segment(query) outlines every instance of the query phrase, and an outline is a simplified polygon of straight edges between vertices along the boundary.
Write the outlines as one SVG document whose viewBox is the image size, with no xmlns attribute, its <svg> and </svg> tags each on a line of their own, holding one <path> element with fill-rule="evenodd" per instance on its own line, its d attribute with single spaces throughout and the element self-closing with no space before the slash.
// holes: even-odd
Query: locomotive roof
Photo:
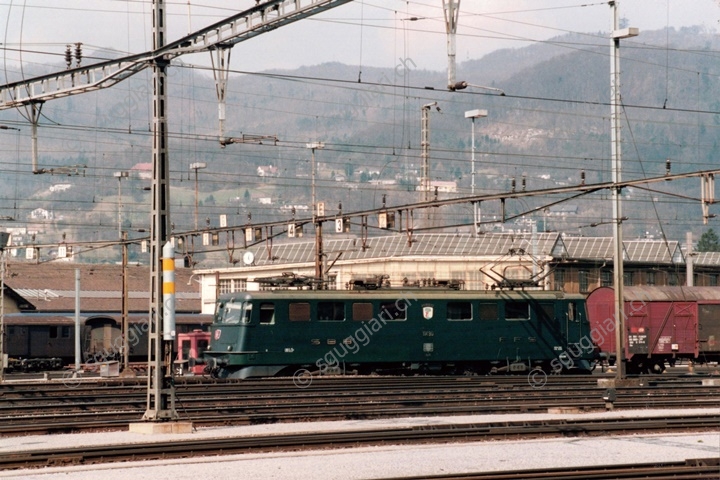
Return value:
<svg viewBox="0 0 720 480">
<path fill-rule="evenodd" d="M 530 299 L 539 300 L 554 300 L 561 299 L 584 300 L 585 296 L 581 294 L 570 294 L 559 291 L 531 290 L 455 290 L 411 288 L 396 288 L 394 289 L 362 290 L 272 290 L 237 292 L 220 295 L 219 300 L 226 301 L 233 299 L 242 300 L 248 296 L 254 299 L 279 299 L 284 300 L 303 299 L 307 300 L 313 298 L 335 300 L 355 299 L 414 300 L 446 299 L 481 300 L 507 299 L 512 300 Z"/>
<path fill-rule="evenodd" d="M 625 301 L 643 302 L 654 301 L 720 301 L 720 287 L 698 287 L 676 286 L 627 286 L 623 288 L 623 296 Z M 614 291 L 611 287 L 600 287 L 589 294 L 588 301 L 593 301 L 595 297 L 608 296 Z"/>
</svg>

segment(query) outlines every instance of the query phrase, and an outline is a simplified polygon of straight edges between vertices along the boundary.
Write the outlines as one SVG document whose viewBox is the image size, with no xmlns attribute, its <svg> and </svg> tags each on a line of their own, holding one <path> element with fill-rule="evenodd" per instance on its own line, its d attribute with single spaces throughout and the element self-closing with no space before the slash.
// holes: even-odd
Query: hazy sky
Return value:
<svg viewBox="0 0 720 480">
<path fill-rule="evenodd" d="M 232 52 L 231 69 L 257 71 L 273 68 L 291 68 L 336 60 L 351 65 L 391 67 L 398 65 L 401 59 L 411 59 L 418 69 L 444 70 L 447 64 L 445 28 L 441 0 L 356 0 L 351 3 L 240 44 Z M 7 19 L 2 25 L 3 63 L 5 69 L 14 69 L 22 55 L 23 62 L 37 63 L 62 62 L 62 55 L 68 43 L 83 42 L 86 55 L 100 47 L 135 53 L 149 50 L 151 41 L 150 14 L 152 3 L 148 0 L 0 0 L 0 19 Z M 567 0 L 462 0 L 457 42 L 458 61 L 477 58 L 495 49 L 518 47 L 568 32 L 596 33 L 609 31 L 611 22 L 610 8 L 607 1 Z M 627 18 L 631 26 L 646 30 L 697 25 L 715 30 L 720 19 L 720 5 L 714 0 L 619 0 L 621 16 Z M 168 39 L 172 40 L 254 5 L 256 0 L 178 0 L 168 2 Z M 209 55 L 182 57 L 185 62 L 208 63 Z M 52 57 L 31 52 L 48 52 L 57 55 Z M 233 4 L 238 10 L 226 8 Z"/>
</svg>

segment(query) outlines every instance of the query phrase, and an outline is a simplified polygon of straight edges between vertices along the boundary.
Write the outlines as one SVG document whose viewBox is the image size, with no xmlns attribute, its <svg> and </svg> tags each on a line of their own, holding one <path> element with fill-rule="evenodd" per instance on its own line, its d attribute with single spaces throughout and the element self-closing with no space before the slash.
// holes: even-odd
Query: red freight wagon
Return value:
<svg viewBox="0 0 720 480">
<path fill-rule="evenodd" d="M 688 359 L 698 363 L 703 363 L 720 360 L 720 287 L 675 287 L 636 286 L 623 288 L 625 324 L 625 352 L 628 373 L 663 372 L 666 363 L 673 364 L 678 359 Z M 588 296 L 587 305 L 592 341 L 597 344 L 601 353 L 613 364 L 615 357 L 614 303 L 614 288 L 602 287 L 595 290 Z"/>
</svg>

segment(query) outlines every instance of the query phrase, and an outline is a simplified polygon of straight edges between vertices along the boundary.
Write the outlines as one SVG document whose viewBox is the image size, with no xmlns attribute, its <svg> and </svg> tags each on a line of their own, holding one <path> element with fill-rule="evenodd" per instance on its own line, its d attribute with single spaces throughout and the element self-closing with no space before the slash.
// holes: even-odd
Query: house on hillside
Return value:
<svg viewBox="0 0 720 480">
<path fill-rule="evenodd" d="M 144 180 L 152 180 L 152 175 L 153 167 L 152 163 L 136 163 L 131 169 L 131 176 Z"/>
<path fill-rule="evenodd" d="M 50 220 L 54 218 L 54 214 L 52 212 L 42 208 L 37 208 L 30 213 L 30 218 L 34 220 Z"/>
<path fill-rule="evenodd" d="M 266 166 L 258 166 L 257 169 L 257 175 L 261 177 L 277 177 L 278 175 L 278 168 L 274 166 L 270 165 Z"/>
</svg>

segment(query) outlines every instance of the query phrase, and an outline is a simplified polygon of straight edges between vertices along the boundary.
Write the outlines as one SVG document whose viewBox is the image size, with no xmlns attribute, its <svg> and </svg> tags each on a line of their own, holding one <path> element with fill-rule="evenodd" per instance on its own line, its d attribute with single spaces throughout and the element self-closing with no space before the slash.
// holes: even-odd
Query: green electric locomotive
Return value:
<svg viewBox="0 0 720 480">
<path fill-rule="evenodd" d="M 206 371 L 220 377 L 238 378 L 293 375 L 303 372 L 314 374 L 347 373 L 367 374 L 374 373 L 399 374 L 426 373 L 449 374 L 482 374 L 508 372 L 525 372 L 541 367 L 546 373 L 589 372 L 596 349 L 591 340 L 584 296 L 552 291 L 474 291 L 427 289 L 381 289 L 370 290 L 278 290 L 237 292 L 223 295 L 217 300 L 216 311 L 211 329 L 211 347 L 205 353 Z"/>
</svg>

